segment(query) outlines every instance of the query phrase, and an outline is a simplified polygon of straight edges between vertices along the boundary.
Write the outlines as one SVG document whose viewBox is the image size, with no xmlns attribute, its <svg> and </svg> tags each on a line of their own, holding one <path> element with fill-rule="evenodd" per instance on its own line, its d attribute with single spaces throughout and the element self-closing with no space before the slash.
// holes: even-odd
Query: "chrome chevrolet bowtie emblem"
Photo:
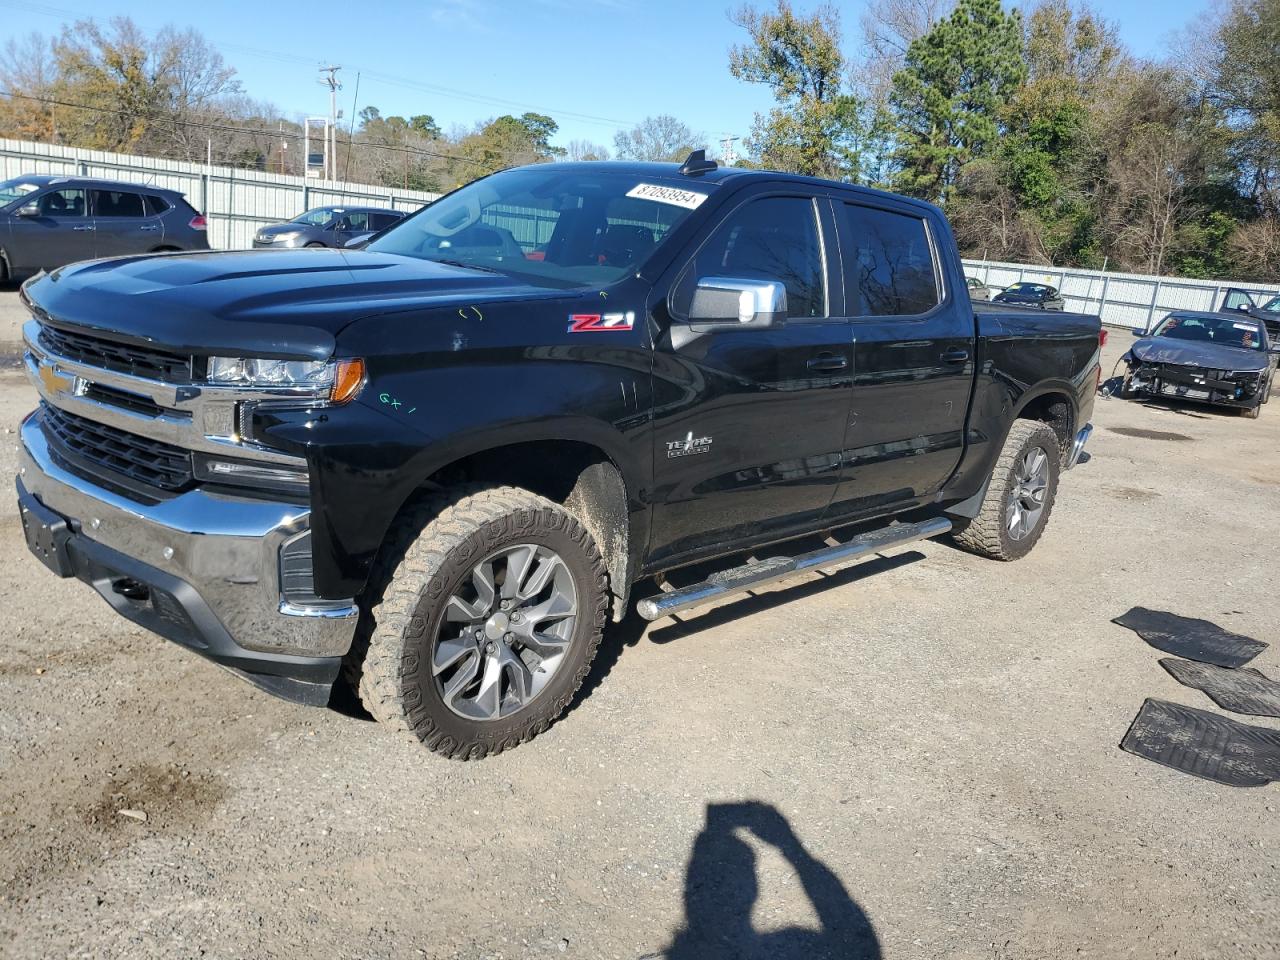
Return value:
<svg viewBox="0 0 1280 960">
<path fill-rule="evenodd" d="M 57 369 L 54 363 L 44 362 L 39 365 L 38 375 L 44 392 L 51 395 L 73 392 L 76 378 L 70 375 L 64 374 Z"/>
</svg>

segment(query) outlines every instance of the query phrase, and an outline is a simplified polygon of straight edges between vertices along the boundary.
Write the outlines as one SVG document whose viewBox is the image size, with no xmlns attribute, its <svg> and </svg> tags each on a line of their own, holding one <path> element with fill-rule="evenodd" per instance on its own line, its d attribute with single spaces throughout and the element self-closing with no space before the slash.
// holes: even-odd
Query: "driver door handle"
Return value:
<svg viewBox="0 0 1280 960">
<path fill-rule="evenodd" d="M 952 348 L 945 351 L 941 354 L 941 359 L 944 363 L 953 364 L 963 363 L 969 359 L 969 352 L 961 348 Z"/>
<path fill-rule="evenodd" d="M 79 225 L 72 227 L 73 231 L 81 232 L 86 231 L 92 231 L 96 228 L 92 225 Z"/>
<path fill-rule="evenodd" d="M 821 372 L 832 372 L 845 369 L 850 365 L 847 357 L 831 353 L 823 353 L 809 360 L 806 365 L 809 370 Z"/>
</svg>

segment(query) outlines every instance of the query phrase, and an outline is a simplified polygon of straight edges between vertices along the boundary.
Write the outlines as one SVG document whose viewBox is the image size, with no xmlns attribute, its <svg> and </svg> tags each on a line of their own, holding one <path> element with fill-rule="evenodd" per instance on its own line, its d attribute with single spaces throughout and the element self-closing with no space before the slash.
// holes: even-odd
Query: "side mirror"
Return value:
<svg viewBox="0 0 1280 960">
<path fill-rule="evenodd" d="M 17 212 L 17 216 L 24 217 L 38 217 L 40 214 L 38 203 L 33 201 L 19 208 Z"/>
<path fill-rule="evenodd" d="M 712 325 L 722 328 L 757 329 L 780 326 L 785 323 L 787 312 L 787 298 L 785 286 L 776 281 L 724 278 L 702 278 L 696 286 L 689 313 L 689 323 L 695 326 Z"/>
<path fill-rule="evenodd" d="M 365 235 L 351 238 L 342 244 L 343 248 L 348 249 L 362 249 L 368 242 L 371 236 Z"/>
<path fill-rule="evenodd" d="M 1147 335 L 1147 331 L 1143 328 L 1134 328 L 1130 331 L 1134 337 L 1143 337 Z"/>
</svg>

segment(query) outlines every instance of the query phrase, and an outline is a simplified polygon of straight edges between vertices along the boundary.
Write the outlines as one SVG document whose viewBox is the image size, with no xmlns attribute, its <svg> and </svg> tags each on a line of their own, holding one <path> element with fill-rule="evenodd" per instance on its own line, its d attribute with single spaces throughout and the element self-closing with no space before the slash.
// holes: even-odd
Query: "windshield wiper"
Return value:
<svg viewBox="0 0 1280 960">
<path fill-rule="evenodd" d="M 495 274 L 504 275 L 502 271 L 495 268 L 468 263 L 459 260 L 451 259 L 429 258 L 436 262 L 457 267 Z"/>
</svg>

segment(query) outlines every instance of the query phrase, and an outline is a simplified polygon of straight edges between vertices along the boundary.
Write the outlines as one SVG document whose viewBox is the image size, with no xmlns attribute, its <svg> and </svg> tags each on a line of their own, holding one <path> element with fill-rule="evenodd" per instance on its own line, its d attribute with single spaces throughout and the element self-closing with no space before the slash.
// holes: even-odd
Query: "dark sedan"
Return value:
<svg viewBox="0 0 1280 960">
<path fill-rule="evenodd" d="M 1031 307 L 1047 310 L 1061 311 L 1065 309 L 1065 302 L 1055 287 L 1037 283 L 1021 282 L 1009 287 L 992 298 L 994 302 Z"/>
<path fill-rule="evenodd" d="M 333 206 L 312 209 L 289 222 L 260 228 L 253 238 L 253 247 L 259 249 L 315 248 L 324 247 L 340 248 L 360 239 L 367 238 L 404 218 L 407 212 L 383 208 L 369 207 Z"/>
<path fill-rule="evenodd" d="M 1120 387 L 1120 396 L 1129 398 L 1141 395 L 1166 399 L 1185 399 L 1238 408 L 1246 417 L 1256 418 L 1269 397 L 1273 372 L 1272 348 L 1263 322 L 1241 314 L 1184 312 L 1168 315 L 1151 334 L 1135 329 L 1137 340 L 1123 358 L 1128 368 Z"/>
<path fill-rule="evenodd" d="M 0 182 L 0 280 L 18 280 L 43 270 L 49 271 L 72 262 L 105 257 L 168 251 L 209 249 L 205 217 L 188 204 L 181 193 L 157 187 L 78 177 L 28 175 Z"/>
</svg>

